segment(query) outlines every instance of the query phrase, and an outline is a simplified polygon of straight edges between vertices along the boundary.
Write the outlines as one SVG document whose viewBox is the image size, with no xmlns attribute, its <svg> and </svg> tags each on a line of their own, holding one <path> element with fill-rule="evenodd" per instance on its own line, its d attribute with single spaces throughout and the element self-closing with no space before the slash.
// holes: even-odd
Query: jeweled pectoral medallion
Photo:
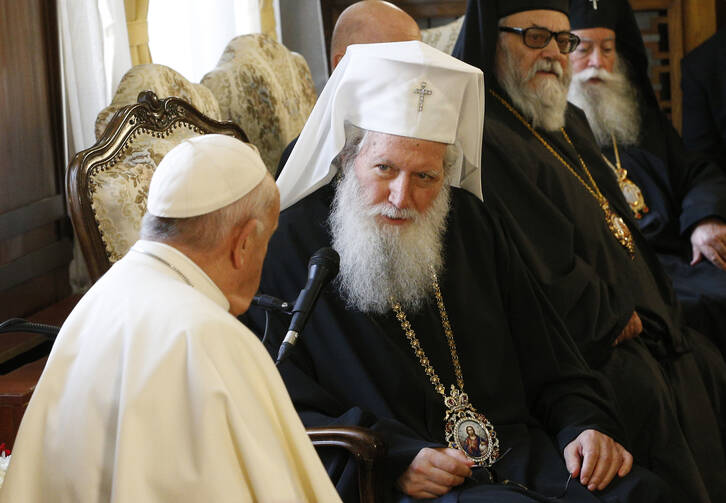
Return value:
<svg viewBox="0 0 726 503">
<path fill-rule="evenodd" d="M 611 161 L 603 154 L 602 156 L 615 175 L 619 186 L 636 219 L 641 219 L 645 213 L 649 213 L 649 209 L 646 204 L 643 193 L 637 185 L 627 177 L 628 173 L 620 164 L 619 155 L 617 149 L 617 144 L 613 141 L 615 149 L 617 166 L 613 165 Z"/>
<path fill-rule="evenodd" d="M 476 466 L 489 467 L 495 463 L 499 455 L 499 441 L 493 426 L 484 415 L 476 411 L 473 406 L 469 403 L 467 394 L 462 392 L 452 384 L 450 394 L 443 399 L 447 409 L 445 416 L 445 438 L 449 447 L 461 450 L 469 458 L 474 461 Z"/>
<path fill-rule="evenodd" d="M 464 391 L 464 382 L 462 370 L 456 347 L 453 331 L 447 315 L 436 273 L 432 267 L 432 280 L 435 298 L 450 351 L 457 385 L 452 385 L 449 395 L 445 394 L 446 389 L 425 353 L 400 304 L 391 298 L 391 306 L 414 353 L 434 388 L 443 398 L 446 409 L 444 420 L 445 439 L 449 447 L 463 451 L 467 457 L 473 460 L 476 466 L 491 467 L 499 457 L 499 441 L 491 423 L 469 403 L 468 395 Z"/>
<path fill-rule="evenodd" d="M 621 217 L 611 210 L 608 202 L 604 200 L 601 205 L 606 217 L 606 221 L 609 229 L 622 246 L 626 248 L 631 256 L 634 257 L 634 243 L 631 232 L 625 222 Z"/>
<path fill-rule="evenodd" d="M 624 195 L 636 219 L 641 219 L 645 213 L 649 213 L 649 209 L 646 204 L 642 192 L 636 184 L 625 177 L 619 184 L 620 188 Z"/>
</svg>

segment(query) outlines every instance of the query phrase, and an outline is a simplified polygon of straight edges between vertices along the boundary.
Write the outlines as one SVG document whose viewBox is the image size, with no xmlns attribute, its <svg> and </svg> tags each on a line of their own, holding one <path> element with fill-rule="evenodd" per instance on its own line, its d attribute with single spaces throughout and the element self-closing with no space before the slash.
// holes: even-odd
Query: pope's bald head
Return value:
<svg viewBox="0 0 726 503">
<path fill-rule="evenodd" d="M 335 25 L 331 41 L 331 49 L 330 53 L 331 69 L 335 68 L 344 55 L 347 47 L 352 44 L 395 42 L 414 40 L 421 40 L 420 30 L 414 19 L 402 10 L 389 2 L 378 0 L 363 0 L 348 7 L 340 15 Z"/>
</svg>

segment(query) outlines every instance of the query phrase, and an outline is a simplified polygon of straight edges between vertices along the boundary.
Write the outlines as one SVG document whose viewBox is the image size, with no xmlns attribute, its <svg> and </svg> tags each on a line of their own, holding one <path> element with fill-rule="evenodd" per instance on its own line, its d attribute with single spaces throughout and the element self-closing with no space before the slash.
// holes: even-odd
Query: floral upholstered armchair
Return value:
<svg viewBox="0 0 726 503">
<path fill-rule="evenodd" d="M 463 24 L 464 16 L 461 16 L 453 22 L 437 27 L 422 30 L 422 41 L 431 46 L 448 54 L 452 53 L 458 36 Z"/>
<path fill-rule="evenodd" d="M 66 190 L 71 219 L 92 280 L 97 280 L 109 267 L 123 256 L 138 238 L 142 219 L 145 212 L 150 180 L 159 162 L 172 148 L 188 138 L 210 133 L 226 134 L 248 142 L 244 132 L 234 124 L 218 122 L 204 115 L 184 100 L 175 97 L 159 100 L 153 92 L 145 91 L 139 95 L 137 104 L 121 107 L 111 120 L 96 144 L 73 157 L 66 176 Z"/>
<path fill-rule="evenodd" d="M 98 114 L 95 125 L 96 140 L 100 138 L 114 114 L 124 106 L 135 104 L 139 95 L 143 91 L 152 91 L 158 98 L 175 97 L 180 98 L 192 105 L 203 114 L 215 120 L 221 119 L 219 106 L 216 99 L 209 89 L 202 85 L 191 82 L 174 70 L 166 66 L 158 64 L 145 64 L 132 67 L 121 80 L 111 103 Z"/>
<path fill-rule="evenodd" d="M 202 84 L 210 89 L 219 103 L 222 118 L 234 122 L 244 129 L 250 140 L 259 150 L 262 158 L 270 172 L 275 172 L 283 150 L 291 140 L 298 136 L 316 101 L 314 86 L 309 68 L 302 56 L 290 51 L 281 44 L 264 34 L 253 34 L 236 37 L 226 47 L 216 67 L 202 79 Z"/>
</svg>

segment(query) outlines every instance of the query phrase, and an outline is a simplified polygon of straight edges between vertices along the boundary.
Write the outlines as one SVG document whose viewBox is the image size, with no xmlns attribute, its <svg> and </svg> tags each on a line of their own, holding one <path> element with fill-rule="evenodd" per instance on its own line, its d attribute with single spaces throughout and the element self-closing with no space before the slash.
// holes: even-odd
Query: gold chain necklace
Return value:
<svg viewBox="0 0 726 503">
<path fill-rule="evenodd" d="M 391 303 L 397 319 L 414 352 L 435 390 L 443 397 L 446 408 L 444 423 L 445 438 L 449 446 L 462 451 L 479 466 L 491 467 L 499 456 L 499 441 L 493 426 L 485 416 L 477 411 L 468 401 L 468 396 L 464 391 L 464 381 L 453 333 L 444 304 L 436 273 L 432 267 L 431 272 L 435 298 L 450 351 L 458 388 L 452 384 L 448 396 L 445 389 L 424 351 L 400 304 L 393 299 Z"/>
<path fill-rule="evenodd" d="M 609 203 L 600 191 L 595 181 L 582 158 L 576 149 L 563 127 L 561 131 L 565 139 L 575 151 L 579 161 L 591 185 L 587 183 L 573 167 L 537 132 L 533 126 L 526 121 L 522 115 L 501 96 L 490 88 L 489 92 L 503 104 L 514 116 L 518 118 L 555 158 L 561 162 L 568 170 L 596 200 L 600 206 L 604 214 L 606 224 L 613 235 L 622 246 L 629 252 L 630 256 L 634 259 L 635 255 L 635 249 L 632 235 L 624 220 L 611 209 Z"/>
<path fill-rule="evenodd" d="M 636 219 L 641 219 L 645 213 L 650 212 L 645 202 L 643 194 L 639 187 L 631 180 L 627 177 L 628 173 L 622 166 L 620 159 L 619 152 L 615 136 L 611 133 L 613 147 L 616 162 L 615 166 L 603 153 L 602 156 L 606 163 L 613 171 L 617 179 L 620 188 Z"/>
</svg>

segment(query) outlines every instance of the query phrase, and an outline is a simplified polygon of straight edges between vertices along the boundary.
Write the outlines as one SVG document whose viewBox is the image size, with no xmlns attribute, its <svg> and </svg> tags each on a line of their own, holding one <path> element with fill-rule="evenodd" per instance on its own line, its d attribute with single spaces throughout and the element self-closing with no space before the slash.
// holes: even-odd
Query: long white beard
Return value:
<svg viewBox="0 0 726 503">
<path fill-rule="evenodd" d="M 602 147 L 610 145 L 612 132 L 620 146 L 636 145 L 639 139 L 641 122 L 637 91 L 635 87 L 630 83 L 618 60 L 612 73 L 602 69 L 589 68 L 575 75 L 569 92 L 569 100 L 584 111 L 598 143 Z M 599 78 L 602 82 L 592 83 L 586 81 L 593 78 Z"/>
<path fill-rule="evenodd" d="M 449 184 L 445 184 L 427 212 L 419 213 L 414 210 L 400 210 L 388 204 L 369 205 L 353 169 L 346 170 L 337 186 L 329 221 L 333 240 L 333 246 L 340 255 L 340 270 L 336 280 L 337 285 L 348 307 L 364 312 L 385 313 L 391 309 L 391 298 L 401 304 L 404 310 L 417 311 L 433 292 L 431 268 L 439 274 L 443 266 L 443 241 L 450 200 Z M 378 223 L 376 215 L 413 219 L 410 223 L 402 227 Z"/>
<path fill-rule="evenodd" d="M 556 131 L 565 126 L 565 116 L 567 105 L 567 93 L 571 77 L 571 70 L 568 65 L 565 70 L 557 60 L 537 59 L 526 75 L 522 75 L 514 57 L 505 45 L 498 45 L 501 56 L 497 62 L 497 79 L 512 101 L 514 105 L 526 118 L 530 120 L 535 128 L 541 128 L 547 131 Z M 536 76 L 536 71 L 552 71 L 557 75 L 556 79 L 541 79 L 534 89 L 528 87 L 529 82 Z"/>
</svg>

